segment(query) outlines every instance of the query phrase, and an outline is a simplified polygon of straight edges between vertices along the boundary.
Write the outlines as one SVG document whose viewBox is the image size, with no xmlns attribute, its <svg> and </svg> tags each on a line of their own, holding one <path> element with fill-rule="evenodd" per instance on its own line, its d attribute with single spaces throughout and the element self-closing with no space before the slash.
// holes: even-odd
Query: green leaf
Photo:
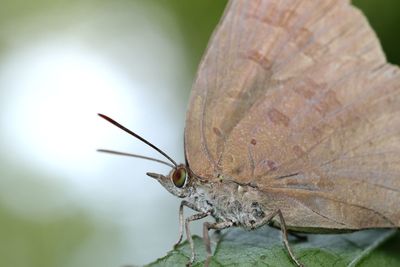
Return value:
<svg viewBox="0 0 400 267">
<path fill-rule="evenodd" d="M 364 267 L 379 266 L 400 266 L 400 257 L 398 253 L 400 234 L 392 230 L 375 229 L 343 234 L 313 234 L 307 235 L 307 241 L 303 241 L 295 237 L 290 237 L 289 240 L 295 254 L 304 265 L 309 267 L 316 266 L 360 266 Z M 280 231 L 269 227 L 263 227 L 253 231 L 247 231 L 238 228 L 229 230 L 220 235 L 210 262 L 210 266 L 294 266 L 287 254 L 282 243 Z M 148 265 L 152 267 L 161 266 L 183 266 L 189 261 L 190 253 L 189 243 L 186 241 L 176 249 L 170 252 L 165 256 Z M 203 266 L 206 259 L 206 255 L 203 241 L 199 236 L 194 236 L 196 255 L 196 260 L 193 266 Z M 377 247 L 390 238 L 392 242 L 387 242 L 388 246 L 383 250 Z"/>
</svg>

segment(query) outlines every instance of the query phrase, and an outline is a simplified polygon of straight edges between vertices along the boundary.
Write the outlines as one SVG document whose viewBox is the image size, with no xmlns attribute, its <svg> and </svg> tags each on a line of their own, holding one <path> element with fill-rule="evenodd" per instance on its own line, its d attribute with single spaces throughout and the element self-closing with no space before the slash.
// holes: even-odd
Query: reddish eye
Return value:
<svg viewBox="0 0 400 267">
<path fill-rule="evenodd" d="M 185 168 L 179 168 L 175 170 L 172 175 L 172 180 L 175 186 L 179 188 L 183 187 L 185 184 L 187 177 L 187 173 Z"/>
</svg>

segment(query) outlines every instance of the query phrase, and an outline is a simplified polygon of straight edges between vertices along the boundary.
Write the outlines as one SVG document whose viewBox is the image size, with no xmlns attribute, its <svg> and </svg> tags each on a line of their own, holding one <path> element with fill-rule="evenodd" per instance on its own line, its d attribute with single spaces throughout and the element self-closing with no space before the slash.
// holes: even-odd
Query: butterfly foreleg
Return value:
<svg viewBox="0 0 400 267">
<path fill-rule="evenodd" d="M 176 245 L 177 246 L 181 243 L 183 236 L 183 229 L 185 224 L 185 220 L 183 216 L 183 207 L 185 206 L 194 210 L 198 211 L 196 207 L 191 203 L 186 201 L 187 200 L 183 200 L 181 203 L 181 205 L 179 207 L 179 235 L 178 239 L 175 243 L 174 245 L 174 249 L 176 249 Z"/>
<path fill-rule="evenodd" d="M 280 224 L 280 228 L 282 233 L 282 237 L 284 245 L 290 257 L 295 264 L 300 267 L 301 267 L 305 266 L 297 260 L 289 244 L 288 238 L 288 234 L 286 224 L 284 218 L 280 209 L 279 209 L 275 211 L 266 216 L 259 224 L 258 222 L 258 226 L 262 226 L 262 225 L 270 223 L 275 216 L 279 217 Z"/>
<path fill-rule="evenodd" d="M 183 236 L 184 227 L 185 223 L 183 210 L 184 206 L 196 211 L 199 211 L 196 206 L 191 203 L 186 201 L 187 200 L 182 200 L 179 209 L 179 236 L 177 242 L 175 242 L 174 247 L 175 250 L 182 240 Z"/>
<path fill-rule="evenodd" d="M 207 259 L 205 265 L 206 266 L 208 266 L 209 261 L 212 255 L 211 250 L 211 245 L 209 235 L 209 230 L 211 229 L 216 230 L 220 230 L 228 228 L 232 226 L 233 226 L 233 222 L 229 221 L 224 221 L 220 222 L 214 222 L 216 223 L 205 222 L 203 225 L 203 238 L 206 249 L 207 255 Z"/>
<path fill-rule="evenodd" d="M 195 258 L 195 256 L 194 243 L 190 232 L 189 223 L 192 221 L 198 220 L 203 218 L 209 215 L 209 213 L 207 212 L 201 212 L 190 216 L 185 219 L 185 227 L 187 238 L 188 241 L 191 249 L 191 256 L 190 260 L 188 264 L 189 266 L 194 262 Z"/>
</svg>

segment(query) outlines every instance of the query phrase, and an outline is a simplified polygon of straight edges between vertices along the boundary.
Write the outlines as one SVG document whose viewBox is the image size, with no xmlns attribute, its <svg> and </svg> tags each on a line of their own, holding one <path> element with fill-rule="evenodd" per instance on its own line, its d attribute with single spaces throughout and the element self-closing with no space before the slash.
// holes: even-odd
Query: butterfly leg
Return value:
<svg viewBox="0 0 400 267">
<path fill-rule="evenodd" d="M 191 257 L 189 263 L 186 265 L 191 266 L 195 259 L 195 256 L 194 243 L 190 232 L 189 223 L 192 221 L 198 220 L 203 218 L 209 215 L 209 213 L 207 212 L 201 212 L 190 216 L 185 219 L 185 227 L 187 238 L 188 241 L 191 249 Z"/>
<path fill-rule="evenodd" d="M 180 205 L 179 210 L 179 237 L 177 241 L 174 245 L 174 250 L 179 245 L 182 240 L 183 236 L 184 226 L 184 215 L 183 210 L 184 206 L 185 206 L 194 210 L 198 211 L 196 207 L 192 204 L 191 203 L 184 200 L 183 200 Z"/>
<path fill-rule="evenodd" d="M 233 226 L 233 223 L 229 221 L 222 221 L 224 222 L 219 222 L 213 223 L 205 222 L 203 225 L 203 238 L 206 249 L 207 255 L 207 259 L 205 263 L 205 266 L 208 266 L 209 262 L 210 259 L 212 255 L 211 250 L 211 245 L 209 235 L 209 231 L 210 229 L 219 230 L 225 229 L 230 227 Z"/>
<path fill-rule="evenodd" d="M 269 223 L 275 216 L 279 216 L 280 223 L 280 227 L 282 234 L 283 242 L 286 249 L 290 257 L 295 264 L 300 267 L 304 267 L 304 265 L 299 262 L 294 255 L 294 254 L 291 249 L 288 240 L 288 234 L 285 222 L 281 210 L 277 210 L 271 213 L 262 220 L 258 225 L 259 226 Z"/>
</svg>

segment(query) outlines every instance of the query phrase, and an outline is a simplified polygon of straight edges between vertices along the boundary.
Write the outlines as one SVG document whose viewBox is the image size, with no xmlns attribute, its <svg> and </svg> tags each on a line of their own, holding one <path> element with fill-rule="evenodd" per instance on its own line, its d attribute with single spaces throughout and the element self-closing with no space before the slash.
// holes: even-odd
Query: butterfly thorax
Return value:
<svg viewBox="0 0 400 267">
<path fill-rule="evenodd" d="M 229 221 L 238 226 L 241 226 L 247 229 L 253 229 L 259 226 L 266 213 L 263 209 L 261 204 L 257 201 L 259 192 L 257 189 L 249 185 L 244 185 L 228 180 L 221 179 L 217 181 L 204 183 L 202 182 L 194 183 L 191 192 L 191 194 L 186 197 L 186 200 L 194 205 L 202 212 L 208 212 L 218 221 Z"/>
</svg>

